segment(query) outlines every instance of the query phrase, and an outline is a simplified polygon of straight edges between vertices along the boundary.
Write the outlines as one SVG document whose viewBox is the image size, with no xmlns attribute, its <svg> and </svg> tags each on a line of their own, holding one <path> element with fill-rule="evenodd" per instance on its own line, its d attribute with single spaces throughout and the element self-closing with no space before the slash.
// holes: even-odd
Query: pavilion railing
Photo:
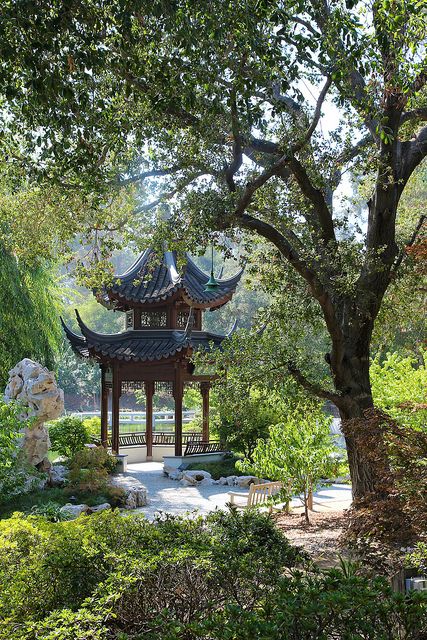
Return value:
<svg viewBox="0 0 427 640">
<path fill-rule="evenodd" d="M 188 442 L 184 452 L 184 456 L 197 454 L 210 453 L 224 452 L 225 450 L 224 446 L 218 441 L 204 442 L 196 442 Z"/>
<path fill-rule="evenodd" d="M 119 447 L 146 446 L 146 436 L 145 432 L 135 433 L 119 434 Z M 170 432 L 155 432 L 152 436 L 152 442 L 153 446 L 171 446 L 175 445 L 175 434 Z M 182 434 L 182 443 L 188 446 L 191 443 L 201 443 L 202 439 L 202 433 L 198 432 L 186 432 Z M 112 442 L 111 434 L 109 434 L 106 445 L 111 446 Z"/>
</svg>

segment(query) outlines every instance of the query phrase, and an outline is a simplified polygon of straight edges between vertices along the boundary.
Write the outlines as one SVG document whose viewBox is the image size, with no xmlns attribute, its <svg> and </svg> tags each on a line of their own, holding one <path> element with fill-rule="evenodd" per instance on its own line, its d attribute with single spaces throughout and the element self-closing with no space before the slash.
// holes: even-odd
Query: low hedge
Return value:
<svg viewBox="0 0 427 640">
<path fill-rule="evenodd" d="M 298 549 L 290 545 L 268 516 L 248 511 L 242 514 L 217 512 L 203 518 L 188 519 L 166 516 L 151 523 L 137 515 L 122 516 L 106 512 L 68 522 L 51 523 L 40 517 L 25 517 L 21 514 L 0 522 L 0 621 L 0 637 L 12 640 L 117 640 L 149 638 L 153 640 L 339 640 L 423 640 L 427 631 L 427 596 L 421 593 L 394 594 L 383 579 L 370 580 L 339 571 L 318 572 Z"/>
</svg>

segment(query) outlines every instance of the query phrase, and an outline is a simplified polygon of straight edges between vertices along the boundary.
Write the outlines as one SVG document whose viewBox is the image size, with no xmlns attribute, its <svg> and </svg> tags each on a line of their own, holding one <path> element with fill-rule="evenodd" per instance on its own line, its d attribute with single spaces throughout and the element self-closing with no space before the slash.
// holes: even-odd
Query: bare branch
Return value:
<svg viewBox="0 0 427 640">
<path fill-rule="evenodd" d="M 320 118 L 321 114 L 321 109 L 324 101 L 326 97 L 328 91 L 332 83 L 332 78 L 328 77 L 320 93 L 317 101 L 313 119 L 311 123 L 300 141 L 293 145 L 292 149 L 292 153 L 295 153 L 301 149 L 310 139 L 316 128 Z"/>
<path fill-rule="evenodd" d="M 372 145 L 374 141 L 371 134 L 367 134 L 367 135 L 361 138 L 355 145 L 348 149 L 346 149 L 338 156 L 337 160 L 340 165 L 345 165 L 359 155 L 367 146 Z"/>
<path fill-rule="evenodd" d="M 167 192 L 162 193 L 158 198 L 151 202 L 137 207 L 133 210 L 133 214 L 136 215 L 145 211 L 151 210 L 165 201 L 169 200 L 188 186 L 196 179 L 204 175 L 208 175 L 206 171 L 200 171 L 200 172 L 192 174 L 182 183 L 173 189 Z"/>
</svg>

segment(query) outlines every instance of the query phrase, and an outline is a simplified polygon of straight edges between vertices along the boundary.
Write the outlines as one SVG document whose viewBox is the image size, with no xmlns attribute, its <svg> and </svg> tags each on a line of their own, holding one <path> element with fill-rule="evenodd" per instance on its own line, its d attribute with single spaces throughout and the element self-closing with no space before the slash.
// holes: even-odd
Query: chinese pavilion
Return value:
<svg viewBox="0 0 427 640">
<path fill-rule="evenodd" d="M 120 399 L 122 392 L 144 387 L 146 399 L 146 421 L 145 444 L 147 448 L 147 460 L 152 459 L 153 436 L 153 397 L 156 384 L 162 383 L 171 386 L 175 408 L 175 455 L 182 456 L 182 416 L 184 385 L 188 383 L 198 383 L 202 396 L 203 417 L 202 442 L 209 443 L 209 392 L 212 375 L 197 375 L 191 357 L 195 350 L 218 348 L 226 336 L 214 334 L 203 330 L 202 318 L 204 311 L 218 309 L 230 300 L 241 278 L 242 271 L 227 280 L 212 281 L 187 255 L 181 275 L 178 269 L 175 253 L 166 251 L 160 258 L 152 249 L 147 249 L 124 274 L 113 276 L 113 286 L 94 293 L 100 302 L 109 309 L 124 312 L 125 328 L 121 333 L 111 335 L 96 333 L 87 327 L 76 310 L 81 335 L 74 333 L 63 323 L 64 330 L 75 353 L 98 362 L 101 370 L 101 442 L 106 447 L 108 440 L 108 412 L 109 394 L 112 393 L 112 421 L 111 444 L 113 453 L 119 454 L 119 419 Z"/>
</svg>

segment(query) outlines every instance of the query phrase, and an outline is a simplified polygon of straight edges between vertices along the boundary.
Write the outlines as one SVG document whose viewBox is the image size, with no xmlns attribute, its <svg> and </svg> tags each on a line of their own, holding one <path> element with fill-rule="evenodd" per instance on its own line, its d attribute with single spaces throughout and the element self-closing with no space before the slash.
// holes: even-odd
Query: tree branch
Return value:
<svg viewBox="0 0 427 640">
<path fill-rule="evenodd" d="M 126 178 L 122 178 L 120 175 L 118 180 L 120 185 L 124 185 L 137 182 L 140 182 L 150 177 L 159 177 L 172 174 L 177 172 L 183 169 L 183 167 L 179 165 L 176 165 L 169 168 L 163 169 L 154 169 L 145 171 L 133 176 Z"/>
<path fill-rule="evenodd" d="M 401 173 L 400 177 L 401 181 L 401 190 L 403 191 L 405 185 L 416 168 L 427 155 L 427 125 L 420 130 L 420 131 L 415 139 L 409 142 L 405 142 L 401 143 L 403 159 Z"/>
<path fill-rule="evenodd" d="M 303 136 L 301 140 L 292 147 L 292 153 L 295 153 L 301 149 L 311 138 L 316 128 L 320 118 L 321 114 L 321 109 L 324 101 L 326 97 L 328 91 L 332 83 L 332 78 L 328 77 L 320 93 L 317 101 L 313 119 L 311 123 L 306 131 Z"/>
<path fill-rule="evenodd" d="M 311 394 L 316 396 L 322 398 L 329 400 L 338 406 L 342 403 L 343 398 L 338 394 L 324 390 L 320 385 L 310 382 L 302 373 L 291 361 L 285 364 L 291 376 L 307 391 Z"/>
<path fill-rule="evenodd" d="M 421 215 L 416 226 L 412 235 L 408 242 L 402 248 L 390 272 L 390 281 L 396 273 L 402 262 L 407 255 L 406 250 L 409 247 L 413 246 L 424 224 L 427 219 L 427 215 Z"/>
<path fill-rule="evenodd" d="M 233 139 L 232 144 L 233 160 L 225 171 L 225 178 L 230 192 L 236 192 L 236 185 L 234 181 L 234 176 L 239 170 L 242 164 L 243 158 L 241 135 L 239 129 L 238 114 L 236 100 L 236 92 L 233 90 L 231 98 L 231 113 L 232 131 Z"/>
<path fill-rule="evenodd" d="M 427 121 L 427 107 L 421 107 L 402 113 L 400 121 L 400 127 L 404 124 L 409 121 Z"/>
<path fill-rule="evenodd" d="M 323 239 L 327 242 L 336 240 L 334 227 L 331 212 L 326 202 L 324 195 L 321 190 L 316 188 L 312 183 L 305 168 L 296 158 L 292 158 L 289 164 L 291 170 L 303 194 L 311 203 L 314 207 L 314 211 L 317 219 L 316 227 L 320 228 Z"/>
<path fill-rule="evenodd" d="M 200 172 L 193 174 L 183 183 L 179 185 L 173 189 L 160 195 L 158 198 L 151 202 L 137 207 L 133 210 L 133 214 L 136 215 L 145 211 L 151 210 L 166 200 L 168 200 L 191 184 L 197 178 L 207 174 L 207 171 L 200 171 Z"/>
</svg>

